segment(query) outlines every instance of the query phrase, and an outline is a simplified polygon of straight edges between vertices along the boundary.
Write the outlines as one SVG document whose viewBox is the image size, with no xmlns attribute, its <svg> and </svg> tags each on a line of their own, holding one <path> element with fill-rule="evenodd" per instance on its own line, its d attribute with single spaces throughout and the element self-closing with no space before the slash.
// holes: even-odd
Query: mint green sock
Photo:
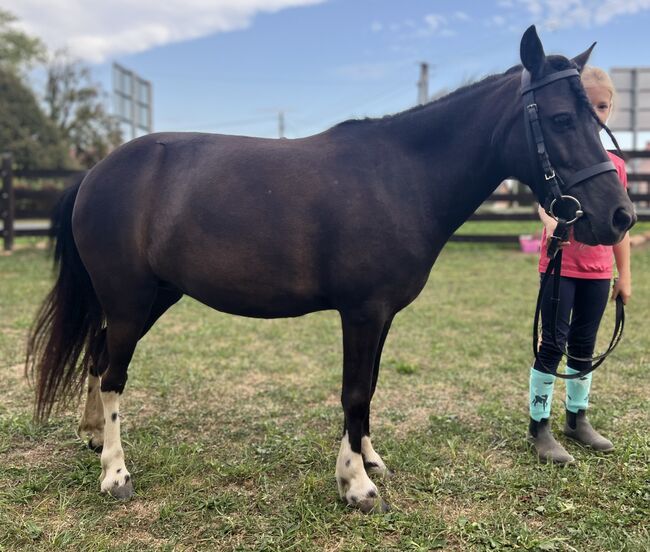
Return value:
<svg viewBox="0 0 650 552">
<path fill-rule="evenodd" d="M 581 378 L 566 380 L 566 408 L 571 412 L 576 413 L 580 410 L 586 410 L 588 406 L 590 389 L 592 380 L 592 372 Z M 567 374 L 575 374 L 580 371 L 567 366 L 566 371 Z"/>
<path fill-rule="evenodd" d="M 536 370 L 532 366 L 530 370 L 529 389 L 529 403 L 530 417 L 536 421 L 540 421 L 541 419 L 550 417 L 551 405 L 555 380 L 555 376 Z"/>
</svg>

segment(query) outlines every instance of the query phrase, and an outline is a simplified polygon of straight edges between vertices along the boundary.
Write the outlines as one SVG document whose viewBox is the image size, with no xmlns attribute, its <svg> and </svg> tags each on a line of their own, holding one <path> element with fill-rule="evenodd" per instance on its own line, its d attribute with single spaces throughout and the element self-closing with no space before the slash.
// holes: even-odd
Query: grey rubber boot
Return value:
<svg viewBox="0 0 650 552">
<path fill-rule="evenodd" d="M 613 443 L 601 435 L 592 427 L 586 416 L 586 410 L 579 410 L 576 414 L 566 409 L 566 421 L 564 429 L 564 434 L 568 437 L 580 443 L 597 451 L 604 452 L 609 452 L 614 450 Z"/>
<path fill-rule="evenodd" d="M 548 418 L 542 419 L 538 422 L 530 417 L 529 429 L 527 437 L 527 441 L 534 447 L 540 461 L 544 463 L 549 462 L 560 465 L 572 464 L 575 460 L 553 436 L 550 429 Z"/>
</svg>

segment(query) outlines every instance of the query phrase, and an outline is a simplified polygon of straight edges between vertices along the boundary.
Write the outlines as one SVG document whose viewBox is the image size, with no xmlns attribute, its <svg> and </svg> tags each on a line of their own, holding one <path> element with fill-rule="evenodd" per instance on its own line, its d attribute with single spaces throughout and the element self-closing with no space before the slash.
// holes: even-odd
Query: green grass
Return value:
<svg viewBox="0 0 650 552">
<path fill-rule="evenodd" d="M 287 320 L 262 321 L 222 315 L 185 298 L 171 309 L 141 342 L 132 363 L 122 410 L 123 441 L 128 465 L 137 487 L 134 499 L 123 504 L 99 493 L 99 459 L 74 436 L 79 412 L 66 410 L 41 427 L 31 422 L 31 391 L 22 376 L 24 337 L 39 301 L 50 287 L 49 262 L 42 251 L 26 247 L 0 260 L 0 550 L 295 550 L 299 551 L 424 550 L 650 550 L 648 523 L 650 513 L 647 312 L 650 296 L 650 248 L 633 249 L 634 296 L 627 310 L 626 334 L 619 348 L 595 375 L 590 417 L 618 447 L 613 455 L 596 455 L 567 443 L 579 463 L 564 469 L 538 464 L 525 444 L 530 333 L 537 282 L 535 257 L 498 247 L 451 243 L 442 253 L 420 298 L 396 317 L 385 348 L 378 390 L 373 403 L 373 444 L 396 475 L 386 481 L 376 480 L 382 496 L 393 506 L 390 514 L 367 516 L 349 509 L 339 500 L 333 475 L 340 436 L 341 335 L 337 313 L 325 312 Z M 558 384 L 553 406 L 556 414 L 562 411 L 563 388 Z M 612 311 L 603 327 L 601 347 L 611 329 Z M 562 417 L 553 420 L 558 434 Z"/>
</svg>

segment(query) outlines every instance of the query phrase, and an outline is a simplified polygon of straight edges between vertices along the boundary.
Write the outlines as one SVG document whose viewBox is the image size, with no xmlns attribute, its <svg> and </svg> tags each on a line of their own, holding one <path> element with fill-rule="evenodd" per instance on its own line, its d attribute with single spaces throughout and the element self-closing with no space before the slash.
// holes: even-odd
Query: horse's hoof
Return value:
<svg viewBox="0 0 650 552">
<path fill-rule="evenodd" d="M 375 513 L 385 513 L 389 511 L 390 507 L 382 498 L 378 496 L 375 490 L 371 490 L 364 498 L 359 498 L 355 495 L 347 496 L 347 502 L 350 507 L 357 508 L 366 514 Z"/>
<path fill-rule="evenodd" d="M 384 500 L 379 497 L 372 498 L 364 499 L 355 505 L 365 514 L 381 514 L 389 512 L 390 507 Z"/>
<path fill-rule="evenodd" d="M 95 444 L 92 437 L 90 439 L 87 444 L 89 449 L 96 453 L 101 454 L 101 453 L 103 449 L 103 445 L 101 444 Z"/>
<path fill-rule="evenodd" d="M 370 462 L 366 462 L 364 465 L 366 472 L 369 476 L 378 476 L 382 478 L 388 479 L 392 477 L 394 473 L 385 466 Z"/>
<path fill-rule="evenodd" d="M 126 483 L 120 486 L 113 486 L 108 489 L 111 496 L 119 500 L 128 500 L 133 496 L 134 492 L 132 481 L 130 478 Z"/>
</svg>

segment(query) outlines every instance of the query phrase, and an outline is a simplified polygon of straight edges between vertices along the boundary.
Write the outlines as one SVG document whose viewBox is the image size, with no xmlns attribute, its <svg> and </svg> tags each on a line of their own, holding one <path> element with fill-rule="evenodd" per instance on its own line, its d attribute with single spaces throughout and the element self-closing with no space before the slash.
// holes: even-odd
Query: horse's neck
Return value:
<svg viewBox="0 0 650 552">
<path fill-rule="evenodd" d="M 476 209 L 508 175 L 501 162 L 501 153 L 498 149 L 497 130 L 504 122 L 504 113 L 513 114 L 512 102 L 516 95 L 514 79 L 504 76 L 480 83 L 471 88 L 460 91 L 427 106 L 405 113 L 402 119 L 398 116 L 394 120 L 395 128 L 408 143 L 406 149 L 415 162 L 422 167 L 423 178 L 418 183 L 430 199 L 436 233 L 446 240 Z"/>
</svg>

